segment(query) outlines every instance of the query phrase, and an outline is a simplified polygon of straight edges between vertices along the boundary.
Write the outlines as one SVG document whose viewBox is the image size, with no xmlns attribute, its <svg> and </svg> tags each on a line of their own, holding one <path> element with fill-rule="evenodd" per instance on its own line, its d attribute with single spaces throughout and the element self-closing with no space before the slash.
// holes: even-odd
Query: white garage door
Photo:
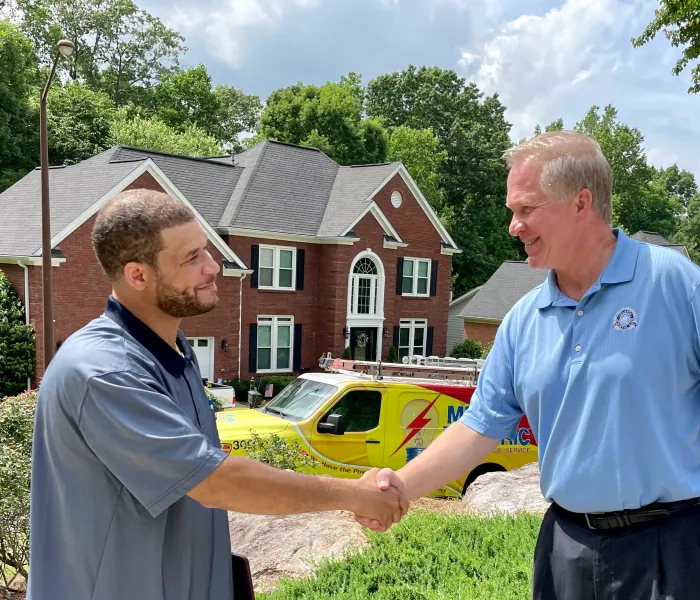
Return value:
<svg viewBox="0 0 700 600">
<path fill-rule="evenodd" d="M 200 367 L 202 377 L 206 378 L 210 381 L 214 382 L 214 338 L 208 337 L 198 337 L 194 338 L 187 338 L 193 349 Z"/>
</svg>

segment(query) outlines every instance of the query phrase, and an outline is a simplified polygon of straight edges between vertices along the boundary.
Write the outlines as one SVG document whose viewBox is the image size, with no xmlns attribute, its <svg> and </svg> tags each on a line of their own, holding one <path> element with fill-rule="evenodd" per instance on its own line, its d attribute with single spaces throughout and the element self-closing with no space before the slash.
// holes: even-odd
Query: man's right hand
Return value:
<svg viewBox="0 0 700 600">
<path fill-rule="evenodd" d="M 398 523 L 408 510 L 408 501 L 404 498 L 403 483 L 399 480 L 399 485 L 393 486 L 389 484 L 393 480 L 389 474 L 396 476 L 390 469 L 379 470 L 375 468 L 365 473 L 361 479 L 357 481 L 358 488 L 356 497 L 357 505 L 353 510 L 357 521 L 375 531 L 383 532 L 390 528 L 393 524 Z"/>
<path fill-rule="evenodd" d="M 399 493 L 403 499 L 404 504 L 401 516 L 405 516 L 408 508 L 408 501 L 404 498 L 405 492 L 405 484 L 393 469 L 385 468 L 380 470 L 374 469 L 368 472 L 363 476 L 362 480 L 366 479 L 378 488 L 383 494 L 390 493 Z M 355 518 L 358 523 L 367 528 L 377 532 L 385 532 L 390 526 L 385 526 L 383 521 L 369 517 L 369 515 L 355 513 Z"/>
</svg>

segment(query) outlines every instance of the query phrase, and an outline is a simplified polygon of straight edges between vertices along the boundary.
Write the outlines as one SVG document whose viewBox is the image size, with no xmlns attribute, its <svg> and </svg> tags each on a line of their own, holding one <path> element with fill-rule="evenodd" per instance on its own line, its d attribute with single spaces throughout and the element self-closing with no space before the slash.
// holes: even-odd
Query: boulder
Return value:
<svg viewBox="0 0 700 600">
<path fill-rule="evenodd" d="M 534 462 L 514 470 L 503 472 L 487 473 L 479 477 L 471 484 L 462 500 L 464 512 L 487 517 L 497 514 L 505 514 L 514 515 L 520 512 L 525 512 L 543 515 L 546 511 L 549 505 L 542 495 L 540 488 L 540 476 L 538 463 Z"/>
<path fill-rule="evenodd" d="M 368 540 L 363 529 L 354 519 L 351 514 L 343 511 L 284 516 L 253 515 L 229 512 L 229 529 L 233 552 L 244 555 L 249 559 L 253 581 L 256 592 L 268 592 L 273 590 L 281 577 L 297 578 L 313 575 L 318 564 L 325 558 L 341 558 L 345 553 L 367 546 Z"/>
</svg>

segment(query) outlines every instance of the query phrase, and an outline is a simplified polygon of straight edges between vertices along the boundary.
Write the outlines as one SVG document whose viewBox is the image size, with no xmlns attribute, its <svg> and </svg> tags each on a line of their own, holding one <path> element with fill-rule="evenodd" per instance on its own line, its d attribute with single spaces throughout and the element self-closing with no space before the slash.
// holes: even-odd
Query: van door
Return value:
<svg viewBox="0 0 700 600">
<path fill-rule="evenodd" d="M 354 465 L 374 467 L 382 466 L 384 451 L 384 425 L 386 409 L 385 402 L 385 389 L 377 387 L 359 387 L 349 389 L 317 418 L 314 423 L 311 438 L 311 444 L 320 455 L 331 461 L 345 465 Z M 339 429 L 334 433 L 325 432 L 322 423 L 328 430 L 329 416 L 338 415 L 329 420 L 339 424 Z"/>
<path fill-rule="evenodd" d="M 391 408 L 388 412 L 385 429 L 386 433 L 386 439 L 384 465 L 394 470 L 398 470 L 421 452 L 435 439 L 443 429 L 437 404 L 440 393 L 432 390 L 417 387 L 413 388 L 403 387 L 392 389 L 389 393 L 397 396 L 396 400 L 391 402 Z"/>
</svg>

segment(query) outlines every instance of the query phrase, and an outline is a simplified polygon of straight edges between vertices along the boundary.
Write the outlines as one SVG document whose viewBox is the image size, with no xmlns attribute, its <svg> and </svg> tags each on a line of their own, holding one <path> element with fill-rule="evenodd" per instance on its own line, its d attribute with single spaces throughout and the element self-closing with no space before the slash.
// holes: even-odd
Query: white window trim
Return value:
<svg viewBox="0 0 700 600">
<path fill-rule="evenodd" d="M 292 291 L 296 290 L 296 277 L 297 247 L 265 245 L 260 245 L 258 259 L 258 288 L 262 289 Z M 281 287 L 279 284 L 280 266 L 280 251 L 284 250 L 292 252 L 292 270 L 291 287 Z M 260 272 L 262 268 L 270 268 L 261 266 L 261 261 L 262 251 L 266 249 L 273 251 L 273 282 L 271 286 L 263 285 L 261 282 Z"/>
<path fill-rule="evenodd" d="M 210 371 L 211 375 L 208 373 L 201 373 L 202 376 L 213 382 L 214 381 L 215 359 L 215 337 L 199 336 L 200 337 L 186 336 L 186 338 L 192 347 L 193 353 L 195 353 L 196 345 L 199 340 L 207 340 L 210 357 Z"/>
<path fill-rule="evenodd" d="M 401 319 L 399 325 L 399 339 L 397 349 L 397 354 L 402 347 L 400 342 L 401 336 L 401 329 L 409 329 L 409 356 L 419 355 L 424 356 L 426 351 L 428 331 L 428 319 Z M 424 330 L 423 340 L 424 344 L 422 348 L 420 348 L 420 352 L 416 352 L 416 348 L 414 347 L 415 331 L 420 328 Z"/>
<path fill-rule="evenodd" d="M 402 292 L 402 296 L 407 297 L 430 297 L 430 292 L 432 261 L 429 259 L 409 257 L 404 257 L 404 266 L 407 261 L 414 263 L 413 275 L 412 290 L 411 292 Z M 428 263 L 426 293 L 417 293 L 418 273 L 418 262 L 424 262 Z M 402 287 L 404 277 L 402 272 Z"/>
<path fill-rule="evenodd" d="M 350 265 L 350 270 L 348 278 L 347 299 L 346 311 L 348 322 L 353 321 L 353 326 L 361 326 L 354 321 L 359 320 L 364 325 L 371 322 L 373 327 L 383 323 L 384 317 L 385 283 L 385 275 L 384 266 L 379 256 L 377 255 L 368 248 L 368 249 L 355 256 Z M 364 277 L 377 277 L 375 290 L 376 308 L 376 312 L 371 314 L 358 314 L 354 312 L 358 300 L 352 296 L 353 283 L 356 277 L 363 277 L 354 273 L 354 269 L 356 265 L 361 259 L 366 257 L 372 259 L 377 267 L 378 273 L 376 276 L 368 275 Z"/>
<path fill-rule="evenodd" d="M 284 373 L 293 372 L 294 358 L 294 317 L 290 315 L 258 315 L 257 320 L 258 329 L 256 343 L 256 373 Z M 271 340 L 271 369 L 259 369 L 259 343 L 260 329 L 261 325 L 272 325 Z M 288 368 L 281 369 L 277 368 L 277 352 L 278 348 L 277 343 L 279 325 L 289 325 L 290 329 L 289 364 Z"/>
</svg>

